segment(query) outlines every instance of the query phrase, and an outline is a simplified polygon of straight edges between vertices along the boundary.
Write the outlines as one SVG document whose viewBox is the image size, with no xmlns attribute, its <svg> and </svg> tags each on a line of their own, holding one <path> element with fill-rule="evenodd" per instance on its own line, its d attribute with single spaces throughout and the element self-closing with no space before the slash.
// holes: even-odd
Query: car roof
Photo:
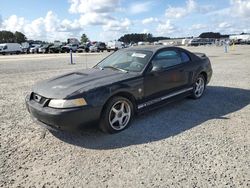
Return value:
<svg viewBox="0 0 250 188">
<path fill-rule="evenodd" d="M 135 46 L 128 48 L 125 49 L 128 50 L 143 50 L 150 51 L 154 53 L 159 50 L 162 49 L 172 48 L 173 50 L 173 48 L 180 49 L 180 48 L 174 46 L 158 45 L 138 45 L 140 46 Z"/>
</svg>

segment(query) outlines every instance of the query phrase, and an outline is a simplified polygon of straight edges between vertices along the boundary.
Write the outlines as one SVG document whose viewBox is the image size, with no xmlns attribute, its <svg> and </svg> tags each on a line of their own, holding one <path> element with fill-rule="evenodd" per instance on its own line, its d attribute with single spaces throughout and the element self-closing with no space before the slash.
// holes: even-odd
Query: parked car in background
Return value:
<svg viewBox="0 0 250 188">
<path fill-rule="evenodd" d="M 32 53 L 38 53 L 38 51 L 41 46 L 40 44 L 32 44 L 29 50 L 31 54 Z"/>
<path fill-rule="evenodd" d="M 28 42 L 23 42 L 22 44 L 21 42 L 22 53 L 29 53 L 30 45 Z"/>
<path fill-rule="evenodd" d="M 80 53 L 84 52 L 86 47 L 86 44 L 82 44 L 78 46 L 77 52 Z"/>
<path fill-rule="evenodd" d="M 139 45 L 137 46 L 146 45 L 145 42 L 141 41 L 139 41 L 138 44 Z"/>
<path fill-rule="evenodd" d="M 92 44 L 89 48 L 89 52 L 100 52 L 100 51 L 95 43 L 93 46 Z"/>
<path fill-rule="evenodd" d="M 92 52 L 101 52 L 99 51 L 104 52 L 102 51 L 106 50 L 106 44 L 102 42 L 96 42 L 95 44 L 89 47 L 89 51 Z"/>
<path fill-rule="evenodd" d="M 79 46 L 80 44 L 79 40 L 76 38 L 68 38 L 67 40 L 67 44 L 75 44 Z"/>
<path fill-rule="evenodd" d="M 113 133 L 119 132 L 127 128 L 134 115 L 139 112 L 145 111 L 168 102 L 189 96 L 195 99 L 201 98 L 212 75 L 212 70 L 209 58 L 204 53 L 192 53 L 184 49 L 176 47 L 153 46 L 147 46 L 133 47 L 118 51 L 107 57 L 91 69 L 84 69 L 69 73 L 38 83 L 33 87 L 32 92 L 27 95 L 25 100 L 28 111 L 36 122 L 50 129 L 55 129 L 70 130 L 79 128 L 83 125 L 87 125 L 93 122 L 99 122 L 100 127 L 104 132 Z"/>
<path fill-rule="evenodd" d="M 56 44 L 52 45 L 53 46 L 49 47 L 49 53 L 61 53 L 62 51 L 62 45 L 54 45 Z"/>
<path fill-rule="evenodd" d="M 54 44 L 43 44 L 40 48 L 39 46 L 38 52 L 41 53 L 49 53 L 49 48 Z"/>
<path fill-rule="evenodd" d="M 64 46 L 62 46 L 62 53 L 66 53 L 65 52 L 69 53 L 71 49 L 73 51 L 71 52 L 76 52 L 78 48 L 78 45 L 76 44 L 68 44 Z"/>
<path fill-rule="evenodd" d="M 103 42 L 99 42 L 97 43 L 96 44 L 96 45 L 99 51 L 103 52 L 103 51 L 107 49 L 106 44 Z"/>
<path fill-rule="evenodd" d="M 190 40 L 187 45 L 190 46 L 197 46 L 206 45 L 210 45 L 215 44 L 215 39 L 201 38 L 194 38 Z"/>
<path fill-rule="evenodd" d="M 163 43 L 158 41 L 157 41 L 152 44 L 154 45 L 163 45 Z"/>
<path fill-rule="evenodd" d="M 4 55 L 7 54 L 18 54 L 22 53 L 22 49 L 20 44 L 16 43 L 2 43 L 4 44 L 0 44 L 0 54 Z"/>
<path fill-rule="evenodd" d="M 132 41 L 132 43 L 131 41 L 128 45 L 128 47 L 137 46 L 137 43 L 136 43 Z"/>
<path fill-rule="evenodd" d="M 123 43 L 119 41 L 111 41 L 107 43 L 107 51 L 110 52 L 111 51 L 115 51 L 123 48 Z"/>
<path fill-rule="evenodd" d="M 92 46 L 91 42 L 87 42 L 85 45 L 85 52 L 89 52 L 90 48 L 90 46 Z"/>
</svg>

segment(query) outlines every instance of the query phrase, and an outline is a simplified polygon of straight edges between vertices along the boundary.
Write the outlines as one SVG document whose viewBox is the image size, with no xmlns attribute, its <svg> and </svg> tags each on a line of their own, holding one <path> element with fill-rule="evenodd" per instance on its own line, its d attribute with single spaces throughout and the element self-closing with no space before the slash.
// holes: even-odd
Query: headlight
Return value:
<svg viewBox="0 0 250 188">
<path fill-rule="evenodd" d="M 56 108 L 66 108 L 79 107 L 87 105 L 86 101 L 84 100 L 86 99 L 80 98 L 76 99 L 68 100 L 58 99 L 54 99 L 50 100 L 49 104 L 48 105 L 49 107 Z"/>
</svg>

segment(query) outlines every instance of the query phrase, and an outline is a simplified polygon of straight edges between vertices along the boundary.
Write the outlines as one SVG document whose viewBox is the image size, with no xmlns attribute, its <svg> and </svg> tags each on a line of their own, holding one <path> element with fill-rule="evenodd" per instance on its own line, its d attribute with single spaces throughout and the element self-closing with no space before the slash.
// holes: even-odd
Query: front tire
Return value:
<svg viewBox="0 0 250 188">
<path fill-rule="evenodd" d="M 129 127 L 131 119 L 132 119 L 134 112 L 133 105 L 131 101 L 123 97 L 114 97 L 108 102 L 103 111 L 100 123 L 100 128 L 103 132 L 110 133 L 116 133 L 122 131 L 127 128 Z"/>
<path fill-rule="evenodd" d="M 206 82 L 205 78 L 201 73 L 197 78 L 194 84 L 192 93 L 192 97 L 193 99 L 197 99 L 201 98 L 204 93 L 206 86 Z"/>
</svg>

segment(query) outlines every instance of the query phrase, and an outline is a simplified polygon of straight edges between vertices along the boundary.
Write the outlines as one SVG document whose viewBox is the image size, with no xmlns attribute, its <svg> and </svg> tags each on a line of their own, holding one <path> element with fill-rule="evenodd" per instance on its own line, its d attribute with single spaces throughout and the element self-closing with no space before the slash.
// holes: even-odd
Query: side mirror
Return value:
<svg viewBox="0 0 250 188">
<path fill-rule="evenodd" d="M 152 72 L 157 72 L 161 70 L 161 67 L 156 65 L 154 65 L 151 71 Z"/>
<path fill-rule="evenodd" d="M 151 72 L 157 72 L 161 70 L 162 68 L 162 66 L 158 63 L 156 61 L 152 61 L 152 67 Z"/>
</svg>

